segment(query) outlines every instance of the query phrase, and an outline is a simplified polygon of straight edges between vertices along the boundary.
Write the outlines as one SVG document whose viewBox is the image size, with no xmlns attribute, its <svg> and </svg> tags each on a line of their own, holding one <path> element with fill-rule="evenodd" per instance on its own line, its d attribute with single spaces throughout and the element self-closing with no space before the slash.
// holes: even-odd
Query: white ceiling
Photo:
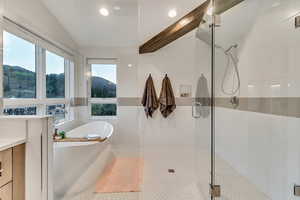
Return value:
<svg viewBox="0 0 300 200">
<path fill-rule="evenodd" d="M 260 13 L 263 7 L 261 0 L 245 0 L 245 1 L 225 12 L 221 16 L 221 26 L 216 28 L 216 43 L 224 48 L 228 48 L 231 44 L 232 45 L 239 43 L 250 31 L 252 27 Z"/>
<path fill-rule="evenodd" d="M 115 46 L 119 47 L 134 46 L 138 46 L 149 39 L 205 1 L 206 0 L 62 0 L 42 0 L 51 13 L 56 17 L 69 33 L 75 42 L 81 47 Z M 222 27 L 217 29 L 217 42 L 226 46 L 235 43 L 237 39 L 241 39 L 248 32 L 256 18 L 263 9 L 263 7 L 269 7 L 263 5 L 260 0 L 245 0 L 244 2 L 222 15 Z M 99 9 L 104 6 L 110 10 L 110 15 L 106 17 L 99 14 Z M 171 9 L 176 9 L 178 14 L 176 18 L 168 18 L 168 11 Z M 265 4 L 270 6 L 277 2 L 282 2 L 282 0 L 263 0 Z M 121 7 L 121 10 L 113 10 L 115 6 Z"/>
<path fill-rule="evenodd" d="M 253 29 L 253 25 L 259 22 L 256 20 L 261 20 L 261 17 L 265 15 L 272 15 L 274 21 L 270 21 L 269 23 L 286 23 L 286 20 L 290 17 L 300 13 L 300 0 L 246 0 L 221 15 L 221 26 L 216 29 L 216 43 L 227 49 L 230 45 L 236 44 L 243 41 L 247 35 Z M 270 26 L 270 24 L 266 24 L 266 28 Z M 289 19 L 293 21 L 293 17 Z M 279 9 L 282 12 L 278 12 Z"/>
<path fill-rule="evenodd" d="M 139 0 L 139 7 L 140 11 L 139 16 L 140 19 L 139 30 L 140 41 L 141 43 L 149 39 L 167 27 L 172 24 L 180 18 L 184 16 L 195 8 L 202 4 L 206 0 Z M 177 17 L 173 18 L 168 18 L 168 11 L 171 9 L 177 9 Z"/>
<path fill-rule="evenodd" d="M 53 14 L 64 27 L 79 46 L 84 47 L 107 46 L 128 46 L 137 45 L 138 4 L 136 0 L 64 0 L 42 0 L 51 13 Z M 99 14 L 99 9 L 104 6 L 110 10 L 110 14 L 107 18 Z M 121 10 L 114 10 L 113 6 L 119 6 Z"/>
<path fill-rule="evenodd" d="M 84 47 L 111 46 L 136 46 L 155 35 L 205 1 L 206 0 L 122 0 L 42 0 L 51 13 L 53 14 L 69 33 L 73 39 L 79 46 Z M 99 9 L 102 7 L 107 7 L 111 12 L 108 17 L 104 17 L 99 14 Z M 168 11 L 175 8 L 179 14 L 174 18 L 168 18 Z M 116 6 L 121 8 L 119 11 L 112 9 Z"/>
</svg>

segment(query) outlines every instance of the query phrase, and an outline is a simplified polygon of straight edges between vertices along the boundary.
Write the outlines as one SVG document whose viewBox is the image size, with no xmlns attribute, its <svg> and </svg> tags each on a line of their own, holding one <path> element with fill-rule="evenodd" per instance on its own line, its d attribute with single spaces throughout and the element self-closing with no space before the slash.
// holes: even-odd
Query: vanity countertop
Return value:
<svg viewBox="0 0 300 200">
<path fill-rule="evenodd" d="M 0 151 L 2 151 L 16 146 L 27 142 L 27 131 L 28 123 L 32 123 L 32 121 L 44 119 L 51 117 L 46 115 L 44 116 L 2 116 L 4 115 L 0 116 Z M 36 128 L 32 129 L 32 126 L 30 131 L 37 132 L 39 131 L 39 128 Z"/>
<path fill-rule="evenodd" d="M 13 147 L 24 143 L 26 142 L 26 138 L 11 138 L 7 139 L 0 139 L 0 151 L 2 151 Z"/>
</svg>

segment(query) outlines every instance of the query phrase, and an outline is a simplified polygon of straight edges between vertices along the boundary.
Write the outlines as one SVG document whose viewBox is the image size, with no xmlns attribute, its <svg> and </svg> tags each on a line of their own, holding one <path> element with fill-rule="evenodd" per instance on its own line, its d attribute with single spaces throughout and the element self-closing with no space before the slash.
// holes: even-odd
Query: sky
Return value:
<svg viewBox="0 0 300 200">
<path fill-rule="evenodd" d="M 46 51 L 46 74 L 57 74 L 64 73 L 64 58 L 53 53 L 52 52 Z"/>
<path fill-rule="evenodd" d="M 101 77 L 114 83 L 116 83 L 116 69 L 117 69 L 115 64 L 93 64 L 92 67 L 92 76 L 96 76 Z"/>
<path fill-rule="evenodd" d="M 9 33 L 5 32 L 4 33 L 4 56 L 3 60 L 4 64 L 14 66 L 20 66 L 27 69 L 31 71 L 35 71 L 35 45 L 31 43 L 21 39 Z"/>
<path fill-rule="evenodd" d="M 35 72 L 35 45 L 14 35 L 4 31 L 4 64 L 14 66 L 19 66 L 29 70 Z M 114 83 L 116 83 L 116 64 L 92 64 L 92 75 L 95 76 L 101 77 Z M 46 74 L 59 74 L 64 72 L 64 58 L 46 50 Z"/>
<path fill-rule="evenodd" d="M 3 59 L 4 64 L 14 66 L 19 66 L 31 71 L 35 72 L 35 45 L 32 43 L 22 39 L 7 32 L 4 32 L 4 61 Z M 64 73 L 64 58 L 48 51 L 46 51 L 46 74 L 57 74 Z"/>
</svg>

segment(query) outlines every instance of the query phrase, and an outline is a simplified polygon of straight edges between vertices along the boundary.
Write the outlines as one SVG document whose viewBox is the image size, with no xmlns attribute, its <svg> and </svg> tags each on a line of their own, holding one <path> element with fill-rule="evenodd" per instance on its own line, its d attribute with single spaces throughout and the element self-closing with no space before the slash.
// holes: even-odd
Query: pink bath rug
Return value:
<svg viewBox="0 0 300 200">
<path fill-rule="evenodd" d="M 143 167 L 144 163 L 143 159 L 139 158 L 127 158 L 121 157 L 113 160 L 105 169 L 103 173 L 98 181 L 96 185 L 96 193 L 112 193 L 135 192 L 141 192 L 141 186 L 143 179 Z"/>
</svg>

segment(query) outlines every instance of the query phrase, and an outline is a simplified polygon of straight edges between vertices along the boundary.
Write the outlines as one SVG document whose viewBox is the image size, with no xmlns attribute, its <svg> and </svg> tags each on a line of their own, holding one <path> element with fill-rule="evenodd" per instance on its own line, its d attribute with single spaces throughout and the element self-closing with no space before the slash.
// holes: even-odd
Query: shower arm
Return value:
<svg viewBox="0 0 300 200">
<path fill-rule="evenodd" d="M 238 45 L 236 44 L 231 46 L 224 52 L 227 53 L 233 49 L 234 48 L 238 48 Z"/>
</svg>

